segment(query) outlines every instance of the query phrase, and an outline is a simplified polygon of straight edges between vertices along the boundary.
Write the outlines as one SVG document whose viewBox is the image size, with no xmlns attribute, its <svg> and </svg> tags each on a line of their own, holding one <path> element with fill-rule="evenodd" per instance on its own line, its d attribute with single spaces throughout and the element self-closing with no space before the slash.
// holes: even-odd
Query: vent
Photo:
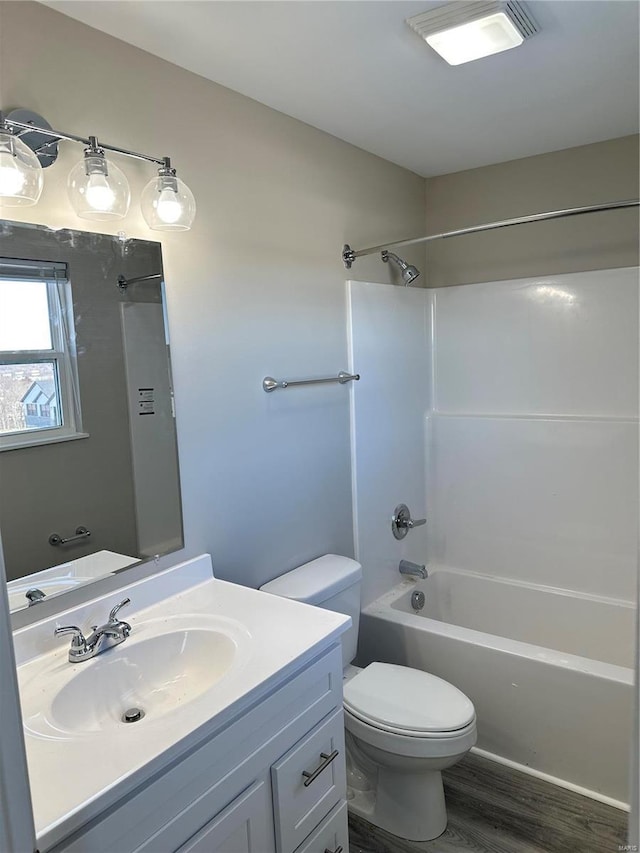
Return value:
<svg viewBox="0 0 640 853">
<path fill-rule="evenodd" d="M 525 38 L 529 38 L 540 30 L 522 4 L 513 0 L 506 2 L 499 0 L 472 0 L 472 2 L 454 2 L 406 19 L 406 23 L 419 35 L 424 38 L 429 35 L 459 26 L 501 12 L 506 14 Z"/>
<path fill-rule="evenodd" d="M 455 65 L 480 58 L 518 46 L 526 39 L 538 32 L 537 26 L 522 4 L 514 0 L 475 0 L 475 2 L 454 2 L 406 19 L 406 23 L 450 64 Z"/>
</svg>

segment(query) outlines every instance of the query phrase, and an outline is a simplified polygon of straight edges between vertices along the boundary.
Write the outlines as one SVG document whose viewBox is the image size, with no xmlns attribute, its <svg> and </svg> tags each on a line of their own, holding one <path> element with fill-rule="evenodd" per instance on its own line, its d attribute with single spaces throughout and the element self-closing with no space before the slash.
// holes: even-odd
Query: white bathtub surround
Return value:
<svg viewBox="0 0 640 853">
<path fill-rule="evenodd" d="M 432 521 L 428 541 L 428 560 L 432 563 L 634 602 L 636 591 L 638 524 L 638 268 L 628 268 L 440 289 L 434 292 L 434 401 L 429 438 L 427 478 Z"/>
<path fill-rule="evenodd" d="M 396 583 L 401 558 L 423 563 L 427 545 L 427 527 L 418 528 L 400 542 L 391 533 L 390 523 L 394 508 L 402 502 L 408 505 L 414 518 L 424 518 L 426 511 L 424 418 L 429 408 L 430 392 L 429 354 L 431 321 L 429 292 L 419 288 L 412 289 L 350 280 L 347 284 L 350 369 L 361 371 L 361 379 L 351 391 L 351 421 L 354 517 L 356 558 L 363 566 L 363 602 L 367 604 Z M 366 370 L 355 366 L 365 364 Z"/>
<path fill-rule="evenodd" d="M 628 603 L 576 595 L 469 573 L 436 568 L 426 581 L 404 581 L 363 610 L 360 653 L 363 660 L 381 660 L 419 668 L 450 681 L 473 700 L 478 720 L 478 748 L 491 756 L 515 763 L 523 771 L 533 770 L 588 795 L 622 807 L 627 801 L 633 670 L 628 660 L 629 631 L 633 631 L 633 609 Z M 413 611 L 410 601 L 412 591 L 422 589 L 427 602 L 422 612 Z"/>
<path fill-rule="evenodd" d="M 562 416 L 638 418 L 638 268 L 632 267 L 434 289 L 436 374 L 434 410 L 453 414 L 552 415 Z"/>
<path fill-rule="evenodd" d="M 435 413 L 430 417 L 429 446 L 430 525 L 428 536 L 428 563 L 608 597 L 634 601 L 637 558 L 638 494 L 638 425 L 635 421 L 554 418 L 461 416 Z"/>
</svg>

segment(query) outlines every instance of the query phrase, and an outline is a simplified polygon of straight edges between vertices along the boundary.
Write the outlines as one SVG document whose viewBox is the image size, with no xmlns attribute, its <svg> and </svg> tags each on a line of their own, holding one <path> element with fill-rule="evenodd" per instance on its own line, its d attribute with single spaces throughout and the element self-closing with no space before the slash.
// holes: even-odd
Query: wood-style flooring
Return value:
<svg viewBox="0 0 640 853">
<path fill-rule="evenodd" d="M 449 824 L 444 834 L 434 841 L 417 843 L 399 839 L 353 815 L 349 817 L 350 839 L 350 853 L 618 853 L 626 844 L 627 813 L 476 755 L 470 754 L 461 762 L 443 774 Z"/>
</svg>

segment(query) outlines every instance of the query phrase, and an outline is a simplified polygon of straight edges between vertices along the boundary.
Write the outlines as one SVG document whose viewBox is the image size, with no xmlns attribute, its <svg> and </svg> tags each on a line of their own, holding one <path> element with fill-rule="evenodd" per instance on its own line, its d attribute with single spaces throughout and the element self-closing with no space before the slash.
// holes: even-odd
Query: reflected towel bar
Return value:
<svg viewBox="0 0 640 853">
<path fill-rule="evenodd" d="M 49 544 L 53 546 L 62 546 L 85 539 L 91 536 L 91 532 L 86 527 L 80 526 L 76 528 L 75 535 L 70 537 L 64 538 L 61 537 L 56 533 L 51 534 L 48 540 Z"/>
<path fill-rule="evenodd" d="M 268 393 L 280 388 L 284 389 L 292 386 L 318 384 L 332 383 L 336 382 L 342 384 L 352 381 L 356 381 L 360 379 L 360 374 L 350 374 L 342 371 L 336 376 L 312 379 L 294 380 L 277 380 L 272 377 L 265 377 L 262 384 L 263 390 Z"/>
<path fill-rule="evenodd" d="M 163 278 L 163 273 L 153 273 L 155 274 L 150 274 L 127 279 L 124 275 L 120 274 L 118 277 L 118 286 L 121 290 L 125 290 L 129 285 Z"/>
</svg>

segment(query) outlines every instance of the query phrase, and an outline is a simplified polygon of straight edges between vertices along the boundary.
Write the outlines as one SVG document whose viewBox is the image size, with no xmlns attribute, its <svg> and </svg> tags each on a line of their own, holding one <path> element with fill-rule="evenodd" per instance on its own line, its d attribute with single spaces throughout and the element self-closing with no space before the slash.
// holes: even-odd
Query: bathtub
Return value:
<svg viewBox="0 0 640 853">
<path fill-rule="evenodd" d="M 628 602 L 601 598 L 445 568 L 433 568 L 427 580 L 405 580 L 362 611 L 358 662 L 364 665 L 375 660 L 412 666 L 445 678 L 466 693 L 475 705 L 478 722 L 477 752 L 624 809 L 628 800 L 628 772 L 633 704 L 634 606 Z M 411 596 L 416 589 L 425 593 L 426 603 L 421 611 L 412 610 Z"/>
</svg>

